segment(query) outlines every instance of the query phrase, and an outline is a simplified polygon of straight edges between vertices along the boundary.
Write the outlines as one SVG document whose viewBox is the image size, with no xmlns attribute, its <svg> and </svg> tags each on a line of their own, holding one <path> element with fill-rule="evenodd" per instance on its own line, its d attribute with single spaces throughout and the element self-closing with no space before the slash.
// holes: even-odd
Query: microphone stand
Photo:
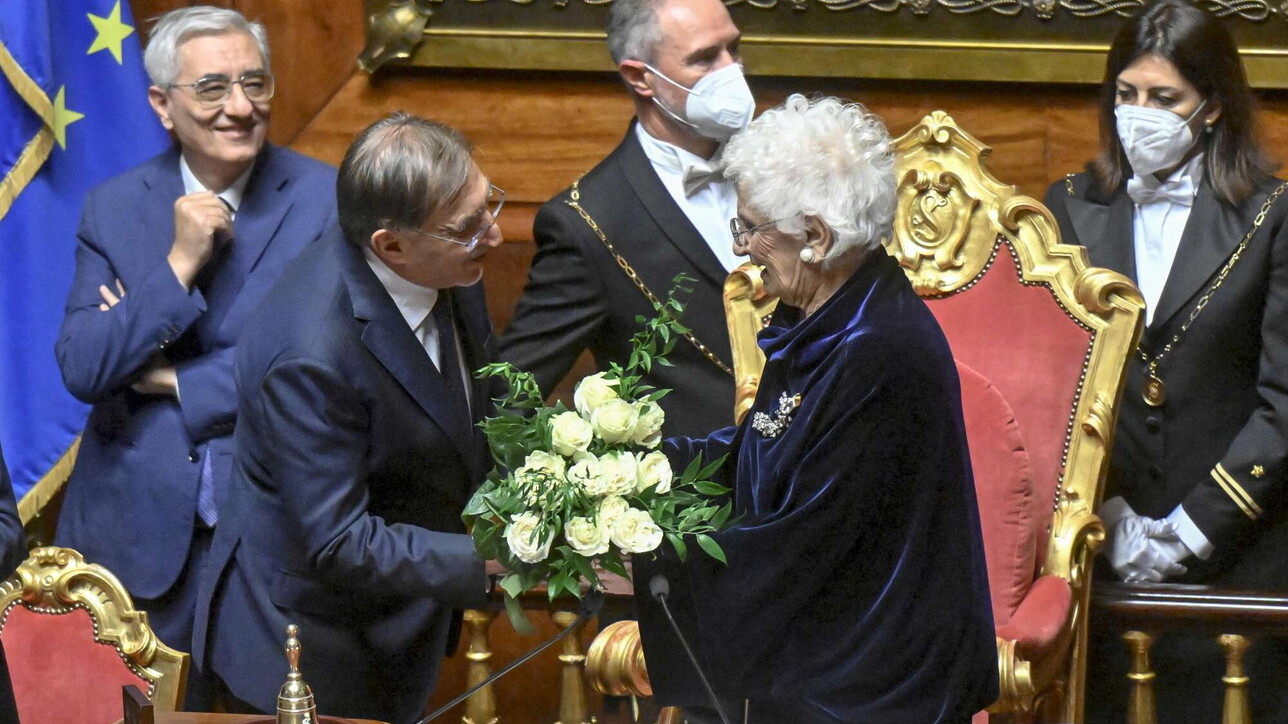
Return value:
<svg viewBox="0 0 1288 724">
<path fill-rule="evenodd" d="M 650 595 L 661 604 L 665 614 L 674 632 L 681 643 L 684 650 L 695 669 L 717 713 L 724 724 L 732 724 L 699 662 L 672 614 L 667 603 L 667 598 L 669 594 L 669 582 L 663 574 L 657 573 L 650 580 Z"/>
</svg>

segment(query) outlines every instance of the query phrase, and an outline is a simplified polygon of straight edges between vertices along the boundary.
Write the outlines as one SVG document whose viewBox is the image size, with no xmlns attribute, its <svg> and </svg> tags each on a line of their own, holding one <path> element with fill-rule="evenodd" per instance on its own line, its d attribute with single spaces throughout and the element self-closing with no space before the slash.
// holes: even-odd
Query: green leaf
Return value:
<svg viewBox="0 0 1288 724">
<path fill-rule="evenodd" d="M 728 565 L 724 552 L 716 541 L 706 534 L 697 534 L 696 538 L 699 545 L 706 554 L 725 565 Z"/>
<path fill-rule="evenodd" d="M 711 481 L 702 480 L 694 483 L 694 487 L 698 492 L 708 496 L 719 496 L 729 492 L 729 489 Z"/>
<path fill-rule="evenodd" d="M 600 557 L 599 562 L 601 567 L 610 572 L 624 578 L 629 579 L 630 575 L 621 560 L 614 551 Z"/>
<path fill-rule="evenodd" d="M 507 593 L 504 597 L 506 611 L 512 626 L 516 632 L 523 636 L 529 636 L 534 634 L 535 630 L 518 600 Z"/>
<path fill-rule="evenodd" d="M 711 520 L 712 526 L 718 530 L 723 528 L 732 510 L 731 503 L 726 503 Z"/>
<path fill-rule="evenodd" d="M 666 537 L 670 542 L 675 550 L 680 561 L 683 563 L 687 555 L 687 546 L 684 542 L 682 536 L 672 533 L 668 533 Z"/>
</svg>

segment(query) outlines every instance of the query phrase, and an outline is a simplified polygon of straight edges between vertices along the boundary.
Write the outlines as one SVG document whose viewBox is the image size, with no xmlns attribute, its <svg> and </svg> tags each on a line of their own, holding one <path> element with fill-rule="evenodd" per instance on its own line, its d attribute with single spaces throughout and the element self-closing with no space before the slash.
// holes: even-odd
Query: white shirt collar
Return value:
<svg viewBox="0 0 1288 724">
<path fill-rule="evenodd" d="M 708 167 L 719 166 L 723 145 L 721 145 L 711 159 L 705 159 L 673 144 L 658 139 L 649 134 L 642 123 L 637 122 L 635 126 L 636 134 L 646 156 L 654 166 L 683 176 L 693 166 Z"/>
<path fill-rule="evenodd" d="M 254 164 L 253 164 L 226 189 L 215 194 L 220 198 L 227 202 L 235 213 L 238 209 L 243 199 Z M 180 160 L 180 171 L 184 186 L 184 194 L 189 194 L 209 190 L 195 175 L 184 157 L 181 153 Z"/>
<path fill-rule="evenodd" d="M 363 255 L 368 265 L 391 297 L 411 330 L 417 330 L 433 309 L 439 296 L 439 289 L 420 286 L 400 276 L 384 263 L 368 246 L 364 246 Z"/>
</svg>

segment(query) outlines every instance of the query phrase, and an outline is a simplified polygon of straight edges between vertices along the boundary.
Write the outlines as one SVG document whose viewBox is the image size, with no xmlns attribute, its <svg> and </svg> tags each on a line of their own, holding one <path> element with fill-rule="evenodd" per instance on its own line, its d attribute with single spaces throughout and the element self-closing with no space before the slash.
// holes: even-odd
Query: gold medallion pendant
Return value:
<svg viewBox="0 0 1288 724">
<path fill-rule="evenodd" d="M 1158 377 L 1154 375 L 1147 375 L 1142 388 L 1142 396 L 1147 405 L 1154 407 L 1160 407 L 1166 402 L 1167 396 L 1167 390 L 1162 380 Z"/>
</svg>

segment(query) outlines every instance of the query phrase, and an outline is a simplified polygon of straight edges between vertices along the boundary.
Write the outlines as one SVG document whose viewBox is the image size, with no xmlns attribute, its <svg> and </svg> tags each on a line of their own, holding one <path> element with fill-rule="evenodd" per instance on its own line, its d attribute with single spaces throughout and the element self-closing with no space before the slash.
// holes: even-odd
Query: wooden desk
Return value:
<svg viewBox="0 0 1288 724">
<path fill-rule="evenodd" d="M 208 713 L 173 712 L 157 712 L 155 716 L 155 724 L 273 724 L 276 720 L 274 715 L 224 714 Z M 384 724 L 383 722 L 361 719 L 350 719 L 321 716 L 319 724 Z M 121 720 L 117 720 L 116 724 L 121 724 Z"/>
</svg>

